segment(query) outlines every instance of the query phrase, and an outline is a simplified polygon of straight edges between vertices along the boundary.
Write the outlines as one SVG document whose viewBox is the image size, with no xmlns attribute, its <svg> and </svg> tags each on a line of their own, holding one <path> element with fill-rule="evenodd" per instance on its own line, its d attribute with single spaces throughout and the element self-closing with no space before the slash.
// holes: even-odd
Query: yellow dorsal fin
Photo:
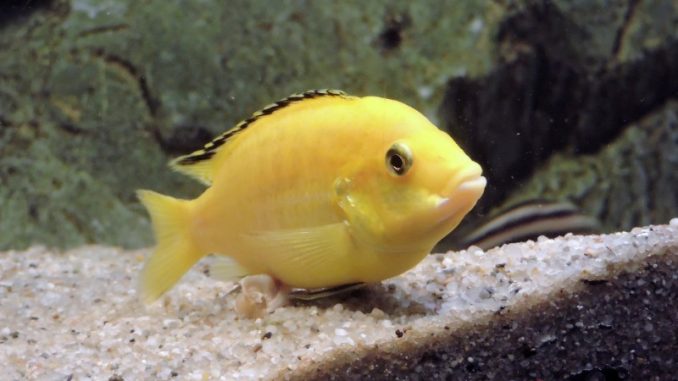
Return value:
<svg viewBox="0 0 678 381">
<path fill-rule="evenodd" d="M 222 151 L 225 143 L 232 141 L 232 138 L 244 130 L 254 122 L 260 119 L 294 103 L 323 96 L 349 96 L 341 90 L 327 89 L 316 89 L 297 94 L 294 94 L 276 102 L 268 105 L 253 114 L 248 118 L 240 122 L 233 128 L 221 134 L 216 137 L 202 148 L 191 153 L 177 158 L 170 162 L 170 166 L 175 170 L 195 178 L 209 186 L 216 170 L 215 160 L 211 160 L 218 152 Z"/>
</svg>

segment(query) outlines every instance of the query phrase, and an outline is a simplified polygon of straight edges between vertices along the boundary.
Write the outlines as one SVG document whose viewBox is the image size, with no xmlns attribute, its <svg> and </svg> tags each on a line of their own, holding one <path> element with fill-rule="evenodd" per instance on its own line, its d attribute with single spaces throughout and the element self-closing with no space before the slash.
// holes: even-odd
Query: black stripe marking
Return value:
<svg viewBox="0 0 678 381">
<path fill-rule="evenodd" d="M 562 203 L 546 201 L 537 199 L 518 203 L 507 208 L 495 214 L 485 223 L 477 227 L 467 235 L 467 239 L 473 240 L 494 234 L 499 231 L 508 229 L 538 220 L 551 217 L 563 217 L 576 214 L 578 211 L 574 205 L 567 203 Z"/>
<path fill-rule="evenodd" d="M 197 154 L 192 154 L 182 159 L 179 163 L 183 165 L 188 165 L 196 163 L 201 161 L 210 159 L 215 153 L 215 151 L 208 151 L 210 152 L 205 152 Z"/>
<path fill-rule="evenodd" d="M 560 235 L 570 232 L 575 233 L 591 232 L 597 230 L 597 222 L 592 218 L 583 214 L 573 204 L 555 202 L 530 200 L 512 206 L 497 214 L 485 224 L 473 230 L 462 239 L 462 246 L 467 247 L 474 244 L 486 250 L 500 244 L 524 240 L 530 238 L 535 238 L 541 235 L 551 236 Z"/>
<path fill-rule="evenodd" d="M 518 219 L 509 222 L 500 226 L 498 226 L 496 230 L 502 230 L 514 228 L 518 226 L 535 222 L 540 220 L 554 218 L 560 218 L 575 215 L 577 211 L 571 210 L 561 210 L 554 212 L 541 214 L 537 213 Z M 494 231 L 489 232 L 493 233 Z"/>
<path fill-rule="evenodd" d="M 183 157 L 178 158 L 175 162 L 176 165 L 183 165 L 183 166 L 195 164 L 202 161 L 211 159 L 217 149 L 225 143 L 231 137 L 244 130 L 260 118 L 272 114 L 277 111 L 294 103 L 309 99 L 325 96 L 330 96 L 351 97 L 341 90 L 327 89 L 316 89 L 307 91 L 303 93 L 291 95 L 272 104 L 266 106 L 243 121 L 239 122 L 235 127 L 219 135 L 203 146 L 203 148 Z"/>
</svg>

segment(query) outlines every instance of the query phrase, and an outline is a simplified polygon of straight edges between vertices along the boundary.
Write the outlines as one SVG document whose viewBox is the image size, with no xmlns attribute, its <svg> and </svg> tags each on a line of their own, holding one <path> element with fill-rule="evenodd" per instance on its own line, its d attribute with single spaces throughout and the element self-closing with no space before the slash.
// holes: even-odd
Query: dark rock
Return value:
<svg viewBox="0 0 678 381">
<path fill-rule="evenodd" d="M 617 139 L 603 148 L 596 155 L 580 156 L 569 153 L 557 154 L 545 163 L 525 184 L 518 187 L 505 203 L 507 205 L 535 198 L 545 198 L 555 200 L 568 200 L 578 205 L 584 213 L 598 218 L 604 231 L 627 229 L 637 224 L 650 223 L 654 221 L 667 221 L 678 214 L 678 193 L 675 186 L 678 182 L 678 102 L 670 101 L 649 116 L 629 125 Z"/>
<path fill-rule="evenodd" d="M 582 154 L 595 153 L 617 137 L 631 123 L 647 115 L 678 94 L 678 32 L 668 32 L 661 45 L 647 42 L 660 26 L 669 27 L 678 21 L 678 8 L 668 2 L 640 5 L 636 1 L 607 3 L 595 2 L 578 3 L 538 1 L 500 23 L 496 43 L 500 48 L 499 65 L 491 74 L 480 78 L 459 77 L 450 80 L 440 111 L 446 127 L 454 136 L 458 136 L 471 155 L 482 163 L 488 178 L 488 187 L 479 207 L 480 212 L 487 210 L 502 200 L 543 162 L 557 152 L 565 150 Z M 658 26 L 648 15 L 668 11 L 659 18 Z"/>
<path fill-rule="evenodd" d="M 11 22 L 20 22 L 31 15 L 31 13 L 53 6 L 58 1 L 50 0 L 36 0 L 32 1 L 20 0 L 4 0 L 0 6 L 0 29 Z"/>
<path fill-rule="evenodd" d="M 643 264 L 635 271 L 630 268 L 603 284 L 591 286 L 580 283 L 575 289 L 562 290 L 547 301 L 524 310 L 518 309 L 505 312 L 488 322 L 468 323 L 466 327 L 429 343 L 416 343 L 400 351 L 374 351 L 358 358 L 352 357 L 334 359 L 334 364 L 325 364 L 297 375 L 295 379 L 314 380 L 347 380 L 351 379 L 404 380 L 416 379 L 435 380 L 457 379 L 462 380 L 518 380 L 531 379 L 554 380 L 672 380 L 678 370 L 678 364 L 675 360 L 675 351 L 678 345 L 678 332 L 675 328 L 678 308 L 678 282 L 675 274 L 678 270 L 675 252 L 667 257 L 657 256 Z"/>
</svg>

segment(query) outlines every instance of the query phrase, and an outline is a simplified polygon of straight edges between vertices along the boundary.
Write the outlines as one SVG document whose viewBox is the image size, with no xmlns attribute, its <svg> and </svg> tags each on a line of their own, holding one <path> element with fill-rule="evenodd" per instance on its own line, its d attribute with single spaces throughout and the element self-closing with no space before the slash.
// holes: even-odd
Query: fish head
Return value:
<svg viewBox="0 0 678 381">
<path fill-rule="evenodd" d="M 338 194 L 343 195 L 341 205 L 357 240 L 384 251 L 430 250 L 441 239 L 456 227 L 462 219 L 474 206 L 483 193 L 486 183 L 481 167 L 466 154 L 449 135 L 437 128 L 421 114 L 400 103 L 398 108 L 384 117 L 387 124 L 382 132 L 368 136 L 374 141 L 362 148 L 360 164 L 357 169 L 337 186 Z M 406 113 L 399 108 L 406 107 Z"/>
</svg>

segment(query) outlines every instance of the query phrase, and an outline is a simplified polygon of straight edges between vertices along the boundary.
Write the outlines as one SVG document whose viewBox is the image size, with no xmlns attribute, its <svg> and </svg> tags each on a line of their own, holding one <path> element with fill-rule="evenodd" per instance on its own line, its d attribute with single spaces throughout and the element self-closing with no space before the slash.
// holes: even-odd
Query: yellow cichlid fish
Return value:
<svg viewBox="0 0 678 381">
<path fill-rule="evenodd" d="M 137 192 L 152 219 L 157 245 L 144 267 L 140 285 L 143 298 L 147 303 L 155 300 L 174 285 L 198 260 L 211 253 L 229 257 L 220 270 L 221 275 L 234 278 L 255 274 L 266 274 L 290 287 L 311 289 L 330 287 L 362 282 L 377 282 L 402 273 L 419 263 L 440 239 L 450 232 L 473 207 L 483 192 L 486 182 L 480 166 L 469 158 L 449 135 L 435 127 L 426 117 L 403 103 L 379 97 L 354 97 L 337 90 L 314 90 L 291 96 L 265 107 L 195 152 L 174 160 L 171 167 L 210 185 L 197 199 L 181 200 L 145 190 Z"/>
</svg>

